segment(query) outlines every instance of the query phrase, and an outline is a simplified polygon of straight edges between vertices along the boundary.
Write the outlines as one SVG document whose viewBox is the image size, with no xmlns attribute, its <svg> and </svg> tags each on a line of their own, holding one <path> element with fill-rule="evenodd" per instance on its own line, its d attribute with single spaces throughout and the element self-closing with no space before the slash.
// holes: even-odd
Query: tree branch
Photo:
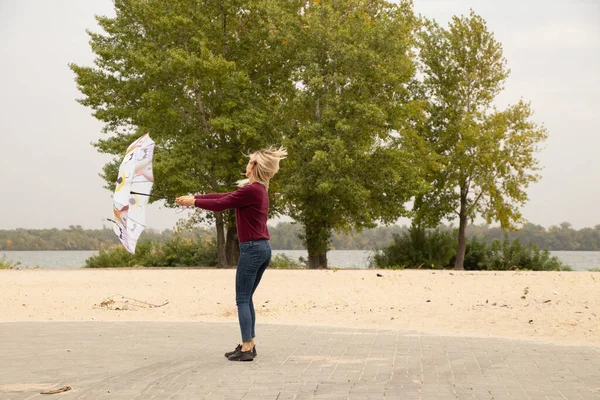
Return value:
<svg viewBox="0 0 600 400">
<path fill-rule="evenodd" d="M 222 41 L 223 39 L 222 48 L 222 54 L 225 59 L 227 54 L 228 53 L 227 40 L 226 34 L 227 24 L 227 15 L 224 10 L 223 12 L 222 2 L 221 4 L 221 9 L 223 13 L 222 28 Z"/>
<path fill-rule="evenodd" d="M 197 104 L 199 108 L 202 125 L 206 132 L 208 133 L 211 131 L 208 123 L 206 119 L 206 114 L 204 106 L 202 101 L 200 91 L 196 80 L 194 77 L 193 83 L 195 98 L 196 104 Z"/>
<path fill-rule="evenodd" d="M 467 215 L 471 215 L 475 207 L 481 198 L 483 194 L 483 191 L 480 192 L 480 193 L 473 202 L 471 206 L 467 211 Z"/>
<path fill-rule="evenodd" d="M 320 122 L 321 118 L 320 101 L 320 98 L 317 98 L 316 103 L 316 109 L 315 113 L 316 121 L 319 122 Z"/>
</svg>

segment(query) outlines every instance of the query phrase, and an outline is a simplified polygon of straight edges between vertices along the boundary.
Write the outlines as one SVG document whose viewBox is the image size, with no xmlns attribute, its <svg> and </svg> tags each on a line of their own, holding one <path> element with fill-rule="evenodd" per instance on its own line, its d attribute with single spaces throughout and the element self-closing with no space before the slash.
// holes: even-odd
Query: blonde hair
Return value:
<svg viewBox="0 0 600 400">
<path fill-rule="evenodd" d="M 254 152 L 246 156 L 250 159 L 249 161 L 255 165 L 252 171 L 252 175 L 255 181 L 264 185 L 268 191 L 270 179 L 279 171 L 279 161 L 287 157 L 287 150 L 283 147 L 278 148 L 271 146 L 271 147 Z"/>
</svg>

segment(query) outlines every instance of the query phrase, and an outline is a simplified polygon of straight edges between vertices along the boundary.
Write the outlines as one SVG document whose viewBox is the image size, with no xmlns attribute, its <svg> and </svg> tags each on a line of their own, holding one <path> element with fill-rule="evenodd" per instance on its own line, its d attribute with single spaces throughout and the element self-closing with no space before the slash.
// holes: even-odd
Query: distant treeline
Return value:
<svg viewBox="0 0 600 400">
<path fill-rule="evenodd" d="M 506 233 L 510 241 L 518 239 L 523 245 L 534 244 L 543 249 L 554 251 L 600 251 L 600 224 L 590 228 L 585 228 L 578 230 L 573 229 L 570 223 L 564 222 L 559 225 L 552 226 L 547 229 L 543 226 L 529 223 L 524 225 L 520 231 L 507 232 L 497 227 L 491 227 L 484 225 L 471 225 L 467 227 L 467 239 L 476 236 L 492 240 L 497 239 L 503 241 Z M 361 232 L 348 235 L 341 233 L 334 234 L 331 243 L 331 250 L 373 250 L 388 247 L 393 240 L 394 235 L 408 232 L 408 226 L 399 226 L 396 225 L 365 230 Z M 302 243 L 299 237 L 301 230 L 300 225 L 289 223 L 281 223 L 275 227 L 270 227 L 271 240 L 270 242 L 273 249 L 303 249 Z M 445 230 L 452 230 L 456 227 L 448 226 L 441 226 Z"/>
<path fill-rule="evenodd" d="M 67 229 L 32 229 L 0 230 L 0 250 L 100 250 L 119 244 L 118 240 L 111 229 L 84 229 L 80 226 L 72 226 Z M 557 226 L 552 226 L 547 229 L 539 225 L 527 224 L 519 231 L 507 233 L 510 240 L 517 239 L 523 244 L 535 244 L 544 249 L 557 251 L 561 250 L 600 251 L 600 224 L 592 228 L 573 229 L 569 223 L 565 222 Z M 409 227 L 396 225 L 365 230 L 359 233 L 346 234 L 340 233 L 334 234 L 331 243 L 331 250 L 370 250 L 381 249 L 390 245 L 393 240 L 393 236 L 407 231 Z M 269 227 L 272 248 L 283 250 L 304 249 L 300 236 L 301 230 L 300 225 L 289 223 L 279 223 L 278 225 Z M 476 236 L 503 240 L 505 232 L 499 228 L 480 225 L 470 225 L 467 230 L 467 237 Z M 163 243 L 174 236 L 175 232 L 168 230 L 162 232 L 147 230 L 142 234 L 141 241 L 150 241 Z M 179 234 L 185 237 L 210 237 L 215 235 L 213 229 L 199 229 Z M 455 229 L 447 226 L 443 229 Z"/>
<path fill-rule="evenodd" d="M 113 230 L 109 228 L 99 229 L 85 229 L 79 226 L 71 226 L 67 229 L 30 229 L 0 230 L 0 250 L 99 250 L 109 248 L 120 243 Z M 174 236 L 174 232 L 170 230 L 166 230 L 162 232 L 151 230 L 147 230 L 143 232 L 140 241 L 150 241 L 163 243 Z M 212 235 L 211 231 L 199 230 L 196 232 L 187 232 L 182 236 Z"/>
</svg>

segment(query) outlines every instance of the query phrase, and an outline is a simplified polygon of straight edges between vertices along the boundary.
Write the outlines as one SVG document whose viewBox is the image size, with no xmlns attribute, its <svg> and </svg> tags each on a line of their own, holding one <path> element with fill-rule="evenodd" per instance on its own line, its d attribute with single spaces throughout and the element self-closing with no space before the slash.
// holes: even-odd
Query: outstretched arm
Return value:
<svg viewBox="0 0 600 400">
<path fill-rule="evenodd" d="M 194 198 L 197 199 L 216 199 L 221 198 L 233 192 L 228 192 L 230 193 L 218 193 L 200 194 L 194 195 Z"/>
<path fill-rule="evenodd" d="M 207 194 L 197 194 L 193 196 L 181 196 L 176 198 L 176 204 L 183 206 L 194 206 L 195 199 L 217 199 L 226 196 L 231 193 L 211 193 Z"/>
<path fill-rule="evenodd" d="M 220 193 L 204 195 L 188 196 L 181 196 L 176 199 L 177 204 L 184 206 L 194 206 L 211 211 L 220 211 L 243 207 L 251 204 L 257 200 L 254 192 L 250 186 L 245 186 L 235 191 L 228 193 Z"/>
<path fill-rule="evenodd" d="M 238 208 L 250 205 L 251 204 L 256 201 L 255 197 L 248 187 L 243 187 L 234 192 L 227 193 L 217 198 L 208 198 L 204 197 L 195 199 L 194 205 L 200 208 L 215 212 Z"/>
</svg>

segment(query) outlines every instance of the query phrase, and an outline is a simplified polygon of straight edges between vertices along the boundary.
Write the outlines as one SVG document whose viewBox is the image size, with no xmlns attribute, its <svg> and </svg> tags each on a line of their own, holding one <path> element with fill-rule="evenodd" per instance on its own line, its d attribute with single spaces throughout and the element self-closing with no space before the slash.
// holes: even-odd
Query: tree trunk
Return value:
<svg viewBox="0 0 600 400">
<path fill-rule="evenodd" d="M 305 224 L 305 230 L 304 239 L 306 247 L 308 251 L 309 258 L 308 259 L 308 269 L 325 269 L 328 267 L 327 260 L 327 252 L 331 235 L 330 229 L 326 228 L 325 223 L 317 223 L 313 224 Z"/>
<path fill-rule="evenodd" d="M 225 236 L 224 229 L 224 221 L 222 212 L 215 212 L 216 227 L 217 233 L 217 243 L 218 265 L 219 267 L 223 267 L 227 265 L 226 248 Z"/>
<path fill-rule="evenodd" d="M 454 270 L 464 270 L 464 262 L 466 250 L 466 227 L 467 223 L 466 206 L 466 195 L 461 195 L 461 200 L 459 215 L 458 247 Z"/>
<path fill-rule="evenodd" d="M 227 266 L 236 266 L 239 259 L 240 252 L 239 249 L 239 241 L 237 235 L 237 230 L 235 225 L 227 227 L 226 244 L 226 248 Z"/>
<path fill-rule="evenodd" d="M 309 252 L 308 264 L 308 268 L 311 269 L 326 269 L 328 268 L 327 261 L 327 255 L 326 253 L 322 254 L 312 254 Z"/>
</svg>

